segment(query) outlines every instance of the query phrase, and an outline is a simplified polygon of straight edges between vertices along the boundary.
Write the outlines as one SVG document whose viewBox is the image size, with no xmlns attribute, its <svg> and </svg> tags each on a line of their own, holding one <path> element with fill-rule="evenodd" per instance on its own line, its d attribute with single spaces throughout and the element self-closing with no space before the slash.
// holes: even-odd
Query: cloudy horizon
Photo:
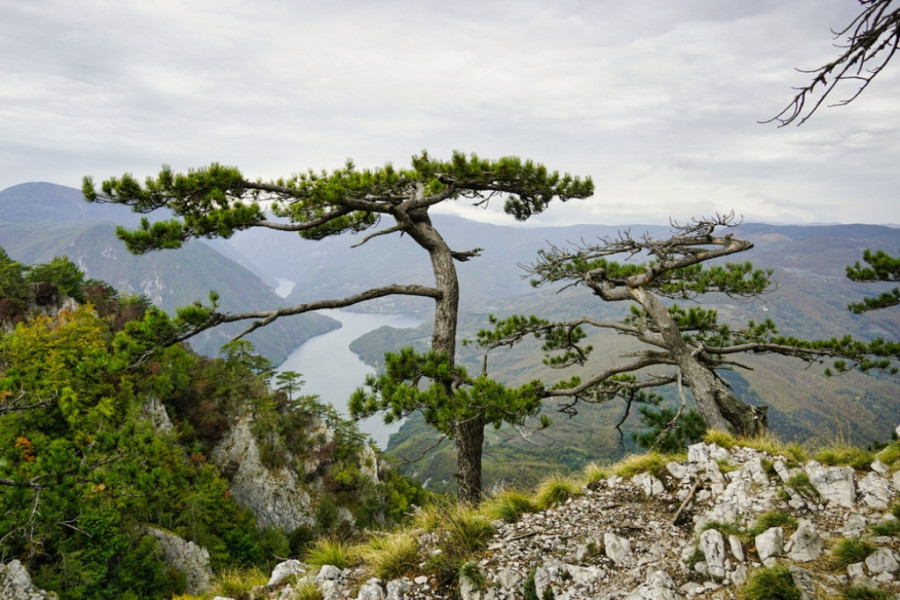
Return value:
<svg viewBox="0 0 900 600">
<path fill-rule="evenodd" d="M 815 68 L 837 56 L 829 30 L 846 26 L 860 8 L 853 0 L 740 1 L 722 0 L 651 1 L 640 3 L 568 0 L 557 2 L 359 2 L 180 2 L 112 3 L 95 0 L 0 1 L 0 63 L 5 83 L 0 92 L 0 189 L 34 180 L 78 187 L 83 174 L 99 179 L 128 172 L 140 177 L 155 174 L 164 163 L 180 171 L 217 162 L 238 166 L 248 178 L 278 178 L 302 171 L 339 168 L 349 157 L 360 167 L 405 166 L 422 148 L 438 158 L 457 150 L 490 158 L 515 155 L 541 162 L 549 168 L 595 179 L 594 198 L 550 207 L 533 225 L 664 223 L 733 210 L 750 222 L 900 224 L 900 146 L 896 133 L 900 123 L 900 63 L 888 66 L 863 95 L 849 106 L 822 109 L 802 127 L 758 123 L 777 114 L 809 78 L 794 68 Z M 496 210 L 465 209 L 458 202 L 448 212 L 492 223 L 512 222 Z"/>
</svg>

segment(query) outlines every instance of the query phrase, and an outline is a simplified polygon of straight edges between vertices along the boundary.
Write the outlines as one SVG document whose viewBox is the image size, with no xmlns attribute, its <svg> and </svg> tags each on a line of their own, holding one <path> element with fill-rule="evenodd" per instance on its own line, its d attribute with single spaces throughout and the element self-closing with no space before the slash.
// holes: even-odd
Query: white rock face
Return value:
<svg viewBox="0 0 900 600">
<path fill-rule="evenodd" d="M 0 565 L 0 598 L 7 600 L 57 600 L 57 594 L 38 589 L 32 583 L 28 573 L 20 561 L 14 560 L 9 563 Z"/>
<path fill-rule="evenodd" d="M 683 598 L 676 588 L 673 579 L 664 571 L 654 571 L 648 578 L 646 582 L 642 584 L 627 596 L 625 600 L 680 600 Z"/>
<path fill-rule="evenodd" d="M 896 572 L 900 569 L 900 565 L 890 550 L 882 547 L 878 549 L 866 558 L 865 564 L 870 573 L 876 574 L 883 573 L 892 573 Z"/>
<path fill-rule="evenodd" d="M 725 541 L 723 535 L 718 530 L 710 529 L 703 532 L 700 537 L 699 546 L 705 557 L 708 573 L 713 579 L 720 580 L 724 579 L 725 575 Z"/>
<path fill-rule="evenodd" d="M 812 523 L 806 520 L 801 520 L 797 530 L 791 537 L 786 547 L 789 557 L 793 560 L 799 562 L 808 562 L 816 559 L 822 554 L 823 548 L 823 543 L 821 538 Z"/>
<path fill-rule="evenodd" d="M 275 567 L 266 586 L 272 586 L 280 584 L 291 576 L 304 574 L 308 566 L 298 560 L 289 560 L 280 563 Z"/>
<path fill-rule="evenodd" d="M 631 554 L 631 544 L 628 540 L 611 533 L 604 533 L 604 543 L 606 556 L 612 560 L 616 564 L 620 563 Z"/>
<path fill-rule="evenodd" d="M 151 395 L 147 399 L 141 410 L 142 416 L 150 421 L 154 428 L 163 433 L 167 434 L 173 432 L 175 428 L 168 415 L 165 407 L 158 397 Z"/>
<path fill-rule="evenodd" d="M 166 564 L 185 574 L 186 578 L 186 591 L 191 594 L 199 595 L 209 587 L 212 571 L 210 565 L 210 559 L 208 551 L 194 543 L 171 533 L 151 527 L 146 527 L 147 532 L 155 537 L 160 543 Z"/>
<path fill-rule="evenodd" d="M 854 480 L 852 467 L 826 467 L 815 461 L 809 461 L 805 469 L 811 483 L 818 491 L 824 500 L 845 507 L 854 507 L 856 499 L 856 488 Z"/>
<path fill-rule="evenodd" d="M 781 555 L 783 552 L 783 529 L 780 527 L 772 527 L 755 537 L 755 541 L 757 552 L 761 561 L 766 564 L 767 559 Z"/>
<path fill-rule="evenodd" d="M 889 506 L 891 497 L 890 484 L 887 480 L 875 472 L 871 472 L 859 482 L 858 488 L 858 492 L 864 504 L 870 507 L 880 509 L 885 509 Z"/>
<path fill-rule="evenodd" d="M 311 524 L 313 520 L 310 495 L 302 489 L 295 473 L 285 467 L 275 472 L 265 467 L 260 460 L 259 448 L 253 435 L 249 415 L 238 420 L 213 450 L 211 458 L 213 463 L 221 467 L 236 466 L 229 489 L 232 497 L 236 502 L 252 511 L 261 527 L 270 526 L 290 532 L 303 524 Z"/>
</svg>

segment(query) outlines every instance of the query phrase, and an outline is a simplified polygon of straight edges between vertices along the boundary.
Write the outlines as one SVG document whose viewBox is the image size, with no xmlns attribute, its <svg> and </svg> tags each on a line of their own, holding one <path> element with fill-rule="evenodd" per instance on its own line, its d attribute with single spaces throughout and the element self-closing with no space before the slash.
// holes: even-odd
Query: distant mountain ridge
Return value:
<svg viewBox="0 0 900 600">
<path fill-rule="evenodd" d="M 45 262 L 56 256 L 67 255 L 90 277 L 106 281 L 122 292 L 146 294 L 155 304 L 168 311 L 207 298 L 209 291 L 214 290 L 220 294 L 223 309 L 238 312 L 281 306 L 285 303 L 261 278 L 202 241 L 191 242 L 178 252 L 157 252 L 142 256 L 132 256 L 115 236 L 115 225 L 136 226 L 140 217 L 121 206 L 87 203 L 79 190 L 46 183 L 18 185 L 0 192 L 0 244 L 12 258 L 26 264 Z M 278 363 L 294 348 L 314 336 L 335 328 L 338 323 L 323 316 L 311 314 L 282 320 L 248 337 L 260 353 Z M 216 355 L 220 346 L 243 328 L 239 323 L 211 330 L 192 340 L 191 345 L 204 354 Z"/>
</svg>

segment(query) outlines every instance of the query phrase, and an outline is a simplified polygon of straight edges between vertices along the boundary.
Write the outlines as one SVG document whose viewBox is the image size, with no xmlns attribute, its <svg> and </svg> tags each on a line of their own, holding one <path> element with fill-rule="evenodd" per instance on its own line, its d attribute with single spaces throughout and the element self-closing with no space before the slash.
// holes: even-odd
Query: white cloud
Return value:
<svg viewBox="0 0 900 600">
<path fill-rule="evenodd" d="M 456 149 L 488 156 L 515 154 L 544 162 L 548 167 L 594 177 L 598 192 L 593 200 L 554 207 L 535 222 L 654 222 L 732 208 L 755 220 L 900 222 L 894 192 L 898 187 L 899 65 L 884 73 L 854 105 L 823 111 L 801 128 L 780 129 L 756 123 L 778 112 L 805 77 L 792 68 L 817 66 L 833 56 L 829 31 L 849 21 L 856 6 L 839 0 L 642 2 L 431 2 L 181 2 L 111 3 L 98 0 L 37 0 L 0 4 L 0 188 L 34 179 L 77 185 L 82 175 L 151 174 L 164 162 L 180 170 L 217 161 L 239 165 L 248 176 L 277 177 L 308 169 L 337 168 L 350 156 L 361 166 L 406 165 L 410 155 L 424 148 L 439 156 Z M 478 219 L 505 218 L 477 210 Z"/>
</svg>

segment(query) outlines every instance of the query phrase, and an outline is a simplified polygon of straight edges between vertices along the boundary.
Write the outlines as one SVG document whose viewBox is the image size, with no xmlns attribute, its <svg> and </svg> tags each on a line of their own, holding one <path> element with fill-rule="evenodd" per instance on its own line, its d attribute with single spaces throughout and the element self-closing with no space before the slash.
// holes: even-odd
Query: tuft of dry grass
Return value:
<svg viewBox="0 0 900 600">
<path fill-rule="evenodd" d="M 386 581 L 410 575 L 416 572 L 420 560 L 418 542 L 415 536 L 408 532 L 399 532 L 395 534 L 373 537 L 365 544 L 355 549 L 355 553 L 364 561 L 374 576 Z"/>
<path fill-rule="evenodd" d="M 547 479 L 541 483 L 536 492 L 534 503 L 539 510 L 545 510 L 562 503 L 572 497 L 582 494 L 581 486 L 571 479 L 560 475 L 556 475 Z"/>
</svg>

